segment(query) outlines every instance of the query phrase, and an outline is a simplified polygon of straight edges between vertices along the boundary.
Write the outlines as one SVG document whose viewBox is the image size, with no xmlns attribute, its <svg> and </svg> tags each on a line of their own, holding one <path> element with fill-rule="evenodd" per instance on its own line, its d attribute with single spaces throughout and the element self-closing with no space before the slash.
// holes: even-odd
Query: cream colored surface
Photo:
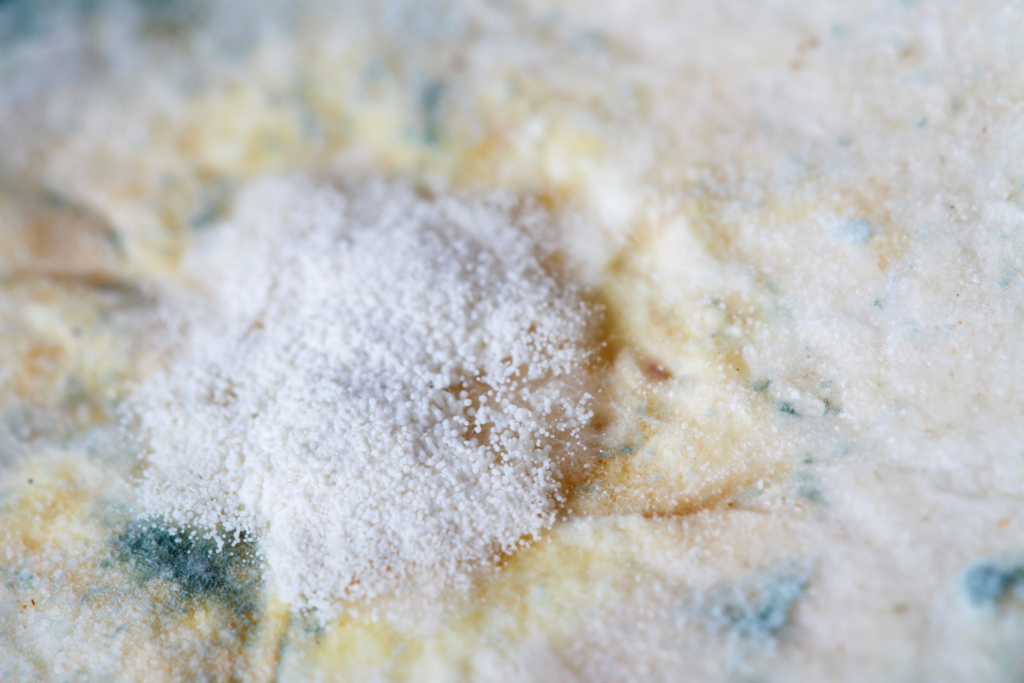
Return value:
<svg viewBox="0 0 1024 683">
<path fill-rule="evenodd" d="M 0 403 L 9 434 L 3 441 L 0 657 L 11 679 L 181 680 L 205 671 L 215 679 L 294 680 L 1016 680 L 1024 666 L 1024 579 L 1013 579 L 1024 558 L 1024 279 L 1022 9 L 1007 3 L 642 3 L 454 3 L 318 6 L 288 24 L 289 7 L 223 4 L 200 29 L 146 17 L 122 3 L 90 24 L 53 29 L 63 50 L 43 51 L 44 38 L 7 47 L 4 60 L 35 80 L 34 91 L 13 76 L 1 107 L 6 194 L 0 207 Z M 561 222 L 566 267 L 606 309 L 600 403 L 588 462 L 566 475 L 568 501 L 556 527 L 425 622 L 376 621 L 371 603 L 324 627 L 265 598 L 253 644 L 232 634 L 229 616 L 198 600 L 161 612 L 161 581 L 138 584 L 113 556 L 109 540 L 131 515 L 134 460 L 110 427 L 118 399 L 161 353 L 154 304 L 179 287 L 176 265 L 198 230 L 216 229 L 238 187 L 263 174 L 331 166 L 389 172 L 432 186 L 477 191 L 500 187 L 537 195 Z M 65 57 L 99 52 L 108 59 L 90 78 L 56 71 Z M 1006 571 L 989 594 L 968 581 L 977 567 Z M 87 246 L 70 252 L 66 233 Z"/>
</svg>

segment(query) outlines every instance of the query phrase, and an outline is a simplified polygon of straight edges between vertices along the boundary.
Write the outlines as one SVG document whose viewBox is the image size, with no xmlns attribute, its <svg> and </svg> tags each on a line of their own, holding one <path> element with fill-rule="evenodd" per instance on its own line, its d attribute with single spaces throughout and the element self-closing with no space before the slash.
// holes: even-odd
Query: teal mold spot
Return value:
<svg viewBox="0 0 1024 683">
<path fill-rule="evenodd" d="M 840 147 L 845 148 L 850 147 L 852 143 L 852 139 L 848 136 L 842 135 L 837 138 L 837 143 Z"/>
<path fill-rule="evenodd" d="M 195 202 L 192 213 L 188 220 L 188 224 L 191 229 L 199 231 L 207 228 L 226 215 L 231 198 L 231 187 L 226 181 L 213 181 L 205 186 L 199 194 Z"/>
<path fill-rule="evenodd" d="M 927 86 L 933 82 L 932 75 L 927 69 L 920 69 L 911 76 L 903 80 L 906 81 L 904 82 L 918 85 Z"/>
<path fill-rule="evenodd" d="M 799 415 L 793 406 L 791 402 L 786 401 L 782 401 L 777 404 L 779 412 L 790 416 L 799 417 Z"/>
<path fill-rule="evenodd" d="M 598 458 L 603 459 L 612 457 L 627 456 L 632 456 L 642 447 L 643 443 L 627 442 L 609 449 L 602 449 L 598 454 Z"/>
<path fill-rule="evenodd" d="M 963 576 L 963 590 L 969 602 L 976 606 L 992 606 L 999 602 L 1010 592 L 1019 587 L 1024 587 L 1024 563 L 1009 563 L 998 558 L 989 558 L 978 563 L 968 569 Z"/>
<path fill-rule="evenodd" d="M 814 462 L 813 458 L 808 454 L 803 459 L 803 464 L 808 466 L 801 469 L 794 474 L 791 480 L 791 485 L 796 495 L 808 502 L 818 505 L 824 503 L 824 496 L 819 485 L 819 482 L 810 469 Z"/>
<path fill-rule="evenodd" d="M 851 244 L 858 245 L 865 245 L 874 233 L 869 222 L 865 218 L 856 217 L 844 220 L 835 225 L 832 231 L 833 237 Z"/>
<path fill-rule="evenodd" d="M 842 439 L 831 454 L 832 457 L 842 457 L 847 455 L 851 452 L 852 448 L 851 444 L 846 439 Z"/>
<path fill-rule="evenodd" d="M 825 408 L 825 415 L 838 415 L 842 410 L 842 406 L 835 402 L 830 398 L 824 398 L 823 401 Z"/>
<path fill-rule="evenodd" d="M 735 507 L 744 508 L 750 505 L 765 492 L 757 487 L 750 487 L 745 489 L 735 496 L 731 502 Z"/>
<path fill-rule="evenodd" d="M 609 44 L 608 36 L 603 32 L 597 29 L 591 29 L 582 33 L 579 38 L 579 43 L 584 48 L 599 52 L 606 52 Z"/>
<path fill-rule="evenodd" d="M 34 573 L 25 567 L 21 566 L 16 568 L 10 567 L 0 567 L 0 574 L 5 588 L 18 591 L 30 590 L 34 588 Z"/>
<path fill-rule="evenodd" d="M 371 86 L 379 82 L 386 74 L 387 70 L 383 62 L 378 59 L 371 59 L 366 62 L 361 71 L 361 81 L 364 86 Z"/>
<path fill-rule="evenodd" d="M 922 129 L 926 127 L 927 125 L 927 120 L 928 122 L 927 116 L 925 116 L 920 119 L 916 124 L 916 128 Z"/>
<path fill-rule="evenodd" d="M 771 384 L 771 380 L 765 378 L 765 379 L 756 380 L 752 383 L 752 387 L 755 392 L 761 393 L 767 390 Z"/>
<path fill-rule="evenodd" d="M 7 46 L 35 36 L 42 30 L 45 20 L 43 16 L 46 4 L 29 0 L 2 0 L 0 4 L 0 46 Z"/>
<path fill-rule="evenodd" d="M 130 524 L 126 531 L 114 539 L 116 558 L 131 568 L 140 582 L 144 584 L 158 578 L 166 580 L 177 586 L 183 600 L 213 600 L 225 604 L 237 617 L 253 621 L 257 613 L 262 585 L 262 567 L 253 543 L 242 534 L 237 542 L 228 541 L 219 552 L 214 541 L 201 535 L 196 529 L 186 529 L 175 534 L 151 520 L 140 520 Z"/>
<path fill-rule="evenodd" d="M 886 300 L 883 298 L 876 298 L 873 302 L 872 306 L 878 310 L 883 310 L 886 306 Z"/>
<path fill-rule="evenodd" d="M 1006 271 L 1002 274 L 998 281 L 999 286 L 1002 288 L 1008 287 L 1015 279 L 1019 273 L 1019 269 L 1014 268 Z"/>
<path fill-rule="evenodd" d="M 798 495 L 805 500 L 818 506 L 824 502 L 824 497 L 821 491 L 813 481 L 807 481 L 798 485 L 797 490 Z"/>
<path fill-rule="evenodd" d="M 440 108 L 446 89 L 445 81 L 439 80 L 431 80 L 421 87 L 419 93 L 419 113 L 421 125 L 422 141 L 428 145 L 436 145 L 440 141 L 442 125 Z"/>
<path fill-rule="evenodd" d="M 770 570 L 762 572 L 736 585 L 713 589 L 703 596 L 701 614 L 706 625 L 712 633 L 724 635 L 735 643 L 750 649 L 762 649 L 771 644 L 783 631 L 789 622 L 793 611 L 800 599 L 804 596 L 811 574 L 809 563 L 805 561 L 788 561 Z"/>
<path fill-rule="evenodd" d="M 280 660 L 298 633 L 311 638 L 318 644 L 327 632 L 327 625 L 317 616 L 317 612 L 312 608 L 305 607 L 295 612 L 291 616 L 290 623 L 294 628 L 290 628 L 280 640 L 278 646 L 278 655 Z M 278 683 L 278 679 L 274 678 L 274 683 Z"/>
</svg>

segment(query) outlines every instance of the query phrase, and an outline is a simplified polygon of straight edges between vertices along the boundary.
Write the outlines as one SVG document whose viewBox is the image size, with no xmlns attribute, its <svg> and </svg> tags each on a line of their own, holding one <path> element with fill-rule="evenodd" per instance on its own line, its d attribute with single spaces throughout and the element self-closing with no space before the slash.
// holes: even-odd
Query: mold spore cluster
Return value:
<svg viewBox="0 0 1024 683">
<path fill-rule="evenodd" d="M 558 475 L 556 451 L 576 443 L 591 414 L 580 378 L 587 359 L 588 307 L 545 269 L 537 235 L 545 229 L 547 217 L 510 197 L 424 199 L 408 187 L 377 181 L 346 192 L 306 177 L 261 181 L 240 196 L 235 216 L 198 249 L 188 269 L 208 289 L 208 303 L 184 314 L 182 343 L 165 369 L 141 384 L 131 399 L 149 465 L 140 490 L 147 510 L 175 524 L 256 535 L 283 599 L 330 615 L 342 601 L 397 593 L 410 585 L 426 596 L 466 582 L 472 567 L 488 564 L 552 522 Z"/>
</svg>

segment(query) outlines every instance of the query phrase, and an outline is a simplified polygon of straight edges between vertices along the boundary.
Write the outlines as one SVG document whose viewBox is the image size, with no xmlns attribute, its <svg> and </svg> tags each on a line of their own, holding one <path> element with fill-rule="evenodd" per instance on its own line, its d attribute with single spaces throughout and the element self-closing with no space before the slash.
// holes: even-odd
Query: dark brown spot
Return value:
<svg viewBox="0 0 1024 683">
<path fill-rule="evenodd" d="M 672 373 L 666 368 L 652 359 L 644 358 L 639 364 L 642 372 L 647 379 L 653 382 L 663 382 L 673 378 Z"/>
</svg>

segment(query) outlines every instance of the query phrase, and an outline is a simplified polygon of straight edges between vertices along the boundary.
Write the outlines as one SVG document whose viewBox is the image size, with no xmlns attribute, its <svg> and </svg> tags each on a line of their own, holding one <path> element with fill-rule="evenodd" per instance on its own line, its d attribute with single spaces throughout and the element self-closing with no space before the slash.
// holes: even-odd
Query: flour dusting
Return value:
<svg viewBox="0 0 1024 683">
<path fill-rule="evenodd" d="M 406 186 L 377 182 L 347 192 L 302 177 L 258 182 L 240 197 L 235 214 L 197 255 L 190 269 L 209 288 L 209 310 L 187 316 L 183 342 L 167 368 L 138 387 L 132 401 L 150 463 L 141 490 L 147 510 L 176 523 L 257 535 L 282 598 L 330 616 L 342 601 L 396 593 L 411 586 L 428 595 L 465 583 L 472 567 L 485 565 L 553 522 L 559 448 L 575 443 L 591 415 L 580 378 L 587 358 L 588 307 L 544 269 L 534 234 L 543 229 L 544 215 L 507 197 L 423 199 Z"/>
</svg>

